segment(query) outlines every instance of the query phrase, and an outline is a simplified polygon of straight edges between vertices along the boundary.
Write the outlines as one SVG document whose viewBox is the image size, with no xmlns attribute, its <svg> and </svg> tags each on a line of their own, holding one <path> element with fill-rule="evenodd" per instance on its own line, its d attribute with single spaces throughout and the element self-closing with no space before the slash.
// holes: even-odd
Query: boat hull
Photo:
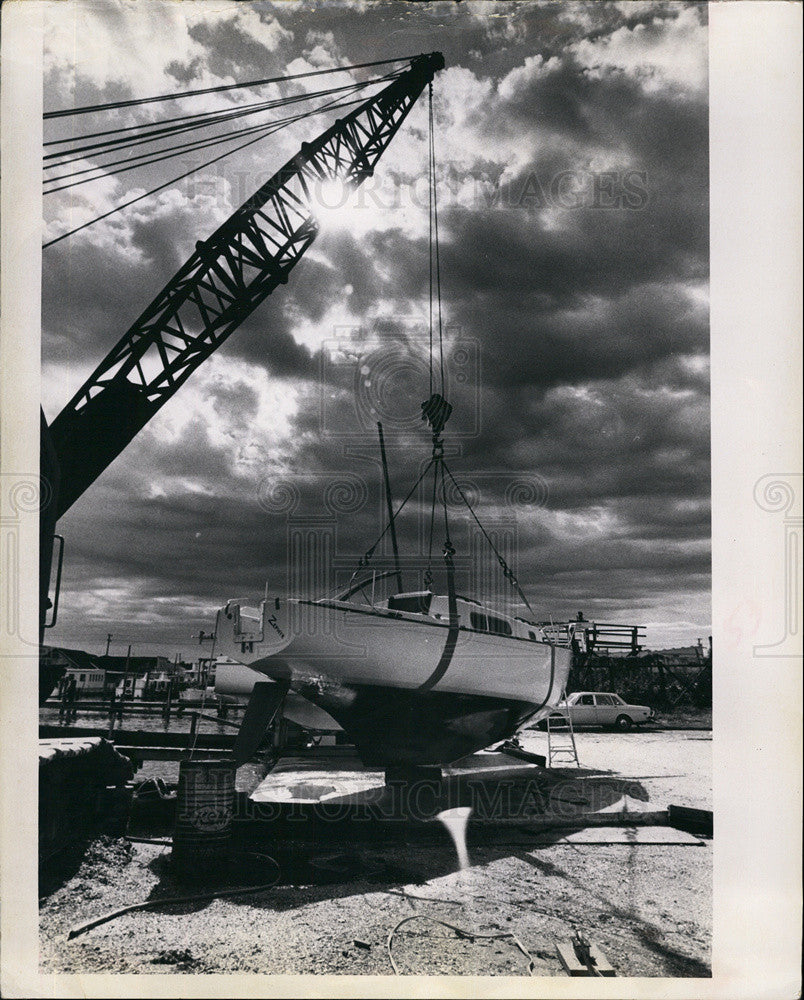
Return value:
<svg viewBox="0 0 804 1000">
<path fill-rule="evenodd" d="M 334 718 L 352 738 L 363 761 L 375 767 L 443 765 L 512 735 L 527 718 L 538 719 L 558 703 L 565 686 L 571 660 L 571 650 L 551 643 L 485 633 L 420 616 L 378 612 L 337 602 L 276 601 L 271 607 L 272 615 L 261 614 L 260 628 L 249 630 L 237 616 L 233 626 L 219 619 L 218 634 L 221 652 L 272 679 L 289 680 L 291 688 Z"/>
<path fill-rule="evenodd" d="M 409 766 L 445 765 L 511 736 L 538 706 L 524 701 L 436 691 L 422 693 L 390 687 L 340 685 L 322 688 L 300 688 L 299 692 L 335 718 L 350 736 L 363 763 L 367 766 L 382 768 Z"/>
</svg>

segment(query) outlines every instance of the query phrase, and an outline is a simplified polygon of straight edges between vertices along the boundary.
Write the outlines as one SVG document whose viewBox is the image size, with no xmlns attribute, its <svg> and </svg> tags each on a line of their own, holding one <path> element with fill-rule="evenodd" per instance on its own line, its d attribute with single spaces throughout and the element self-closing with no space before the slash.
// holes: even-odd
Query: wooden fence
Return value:
<svg viewBox="0 0 804 1000">
<path fill-rule="evenodd" d="M 636 657 L 609 657 L 594 655 L 577 655 L 570 672 L 567 688 L 568 692 L 583 690 L 615 692 L 631 703 L 646 704 L 658 710 L 666 710 L 686 708 L 709 709 L 712 705 L 712 663 L 709 657 L 700 660 L 670 661 L 659 654 Z"/>
</svg>

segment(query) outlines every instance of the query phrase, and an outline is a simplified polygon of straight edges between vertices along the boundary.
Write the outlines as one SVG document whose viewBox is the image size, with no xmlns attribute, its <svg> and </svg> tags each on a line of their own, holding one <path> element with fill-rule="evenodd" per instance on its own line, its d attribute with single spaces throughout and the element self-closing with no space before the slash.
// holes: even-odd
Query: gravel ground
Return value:
<svg viewBox="0 0 804 1000">
<path fill-rule="evenodd" d="M 41 889 L 41 970 L 78 972 L 391 974 L 386 942 L 389 932 L 404 918 L 419 915 L 445 921 L 471 932 L 506 937 L 460 937 L 455 931 L 421 918 L 403 925 L 393 939 L 393 954 L 401 974 L 528 975 L 528 961 L 513 941 L 512 934 L 532 956 L 536 976 L 565 975 L 555 953 L 555 941 L 570 938 L 575 928 L 599 945 L 619 976 L 706 976 L 710 975 L 712 843 L 640 844 L 638 830 L 621 830 L 622 844 L 567 843 L 558 832 L 546 840 L 524 829 L 512 829 L 469 845 L 469 868 L 459 871 L 454 848 L 448 838 L 408 836 L 406 842 L 351 844 L 316 852 L 313 845 L 267 844 L 261 849 L 276 856 L 285 875 L 275 887 L 257 893 L 129 913 L 68 941 L 69 928 L 112 909 L 147 899 L 203 891 L 174 882 L 167 848 L 118 840 L 97 841 L 82 858 L 68 859 Z M 671 803 L 711 808 L 711 745 L 705 733 L 649 732 L 622 734 L 586 732 L 577 735 L 580 763 L 638 779 L 659 808 Z M 546 734 L 527 733 L 523 743 L 537 752 L 544 752 Z M 258 881 L 271 881 L 275 869 L 268 863 Z"/>
<path fill-rule="evenodd" d="M 575 732 L 575 739 L 580 764 L 585 768 L 612 769 L 621 777 L 638 780 L 648 792 L 650 800 L 663 808 L 670 804 L 712 809 L 712 733 L 705 731 L 664 731 L 640 730 L 623 734 L 592 729 Z M 529 730 L 522 734 L 521 743 L 526 750 L 547 755 L 547 733 Z"/>
</svg>

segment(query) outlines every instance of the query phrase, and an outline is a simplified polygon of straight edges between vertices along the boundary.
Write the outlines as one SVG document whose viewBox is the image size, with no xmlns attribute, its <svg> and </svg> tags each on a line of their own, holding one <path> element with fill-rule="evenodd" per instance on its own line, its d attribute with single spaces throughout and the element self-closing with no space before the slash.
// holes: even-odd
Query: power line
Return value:
<svg viewBox="0 0 804 1000">
<path fill-rule="evenodd" d="M 414 57 L 398 57 L 394 58 L 336 67 L 246 82 L 166 94 L 144 98 L 87 106 L 44 113 L 43 118 L 50 119 L 140 105 L 208 94 L 261 86 L 322 75 L 394 63 L 411 61 Z"/>
</svg>

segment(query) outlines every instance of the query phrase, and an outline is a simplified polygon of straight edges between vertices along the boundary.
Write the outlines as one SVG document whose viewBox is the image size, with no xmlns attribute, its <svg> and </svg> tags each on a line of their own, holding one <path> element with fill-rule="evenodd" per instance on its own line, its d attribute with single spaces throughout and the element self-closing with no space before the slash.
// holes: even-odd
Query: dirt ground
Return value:
<svg viewBox="0 0 804 1000">
<path fill-rule="evenodd" d="M 393 935 L 392 950 L 400 974 L 529 975 L 528 960 L 516 942 L 532 957 L 535 976 L 565 976 L 554 946 L 577 930 L 599 946 L 619 976 L 710 976 L 712 844 L 664 827 L 615 829 L 591 843 L 574 842 L 567 830 L 540 831 L 515 827 L 468 840 L 469 865 L 461 871 L 452 841 L 436 822 L 433 836 L 413 833 L 382 843 L 317 844 L 262 844 L 259 849 L 275 857 L 281 870 L 278 885 L 253 894 L 205 900 L 128 913 L 68 941 L 69 928 L 116 908 L 152 898 L 202 892 L 205 887 L 177 884 L 170 866 L 170 847 L 108 839 L 94 843 L 83 857 L 65 858 L 61 871 L 43 883 L 41 906 L 41 970 L 83 972 L 390 974 L 387 937 L 401 920 L 414 916 Z M 700 732 L 578 733 L 580 763 L 638 780 L 659 809 L 671 803 L 711 808 L 711 741 Z M 217 888 L 274 881 L 277 868 L 267 861 L 221 883 Z M 524 743 L 536 752 L 544 752 L 546 734 L 527 733 Z M 466 934 L 419 917 L 445 921 Z"/>
<path fill-rule="evenodd" d="M 712 735 L 710 731 L 685 730 L 659 731 L 646 729 L 624 734 L 592 729 L 575 732 L 575 737 L 579 760 L 584 767 L 615 771 L 620 776 L 639 781 L 648 792 L 650 800 L 663 808 L 670 804 L 712 809 Z M 523 747 L 536 753 L 547 754 L 547 734 L 537 731 L 525 731 L 521 740 Z"/>
</svg>

